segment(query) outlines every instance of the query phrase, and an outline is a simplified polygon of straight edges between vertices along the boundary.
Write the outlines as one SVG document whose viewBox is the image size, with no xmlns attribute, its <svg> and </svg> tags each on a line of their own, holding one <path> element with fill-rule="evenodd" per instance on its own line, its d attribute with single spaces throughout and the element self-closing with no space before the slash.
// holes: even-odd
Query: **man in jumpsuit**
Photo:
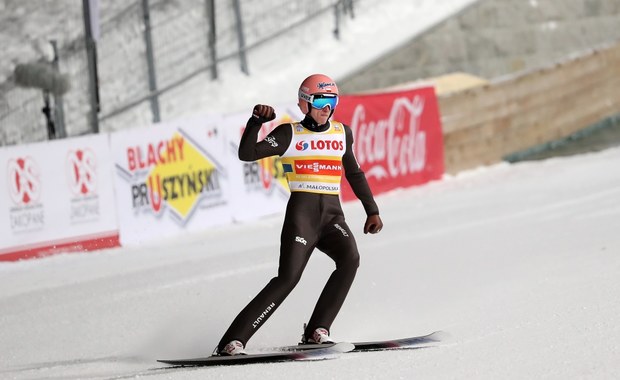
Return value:
<svg viewBox="0 0 620 380">
<path fill-rule="evenodd" d="M 218 344 L 216 353 L 220 355 L 233 355 L 244 354 L 244 348 L 250 338 L 279 307 L 298 282 L 313 250 L 317 248 L 334 260 L 336 268 L 325 285 L 304 332 L 301 343 L 330 343 L 329 330 L 343 303 L 354 279 L 359 263 L 359 254 L 354 237 L 345 220 L 339 199 L 341 176 L 343 171 L 356 196 L 360 199 L 367 215 L 363 233 L 379 233 L 383 226 L 378 210 L 364 173 L 360 168 L 353 151 L 353 136 L 350 127 L 330 119 L 338 103 L 338 89 L 333 79 L 321 74 L 314 74 L 304 80 L 298 90 L 299 106 L 305 117 L 301 122 L 282 124 L 277 127 L 262 141 L 257 142 L 259 131 L 263 123 L 275 119 L 274 109 L 267 105 L 256 105 L 244 131 L 239 148 L 239 158 L 244 161 L 253 161 L 276 155 L 280 155 L 291 192 L 286 211 L 282 231 L 278 274 L 266 286 L 237 316 Z"/>
</svg>

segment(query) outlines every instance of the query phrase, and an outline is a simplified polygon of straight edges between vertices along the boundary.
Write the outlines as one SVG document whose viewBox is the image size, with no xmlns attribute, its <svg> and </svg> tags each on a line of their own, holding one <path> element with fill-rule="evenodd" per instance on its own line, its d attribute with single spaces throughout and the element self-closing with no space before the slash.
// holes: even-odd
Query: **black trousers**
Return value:
<svg viewBox="0 0 620 380">
<path fill-rule="evenodd" d="M 346 223 L 338 196 L 300 192 L 292 192 L 287 207 L 282 232 L 278 273 L 239 314 L 225 333 L 218 345 L 220 351 L 231 340 L 239 340 L 245 345 L 252 336 L 258 330 L 283 302 L 299 281 L 313 250 L 317 248 L 334 260 L 336 268 L 328 280 L 319 298 L 308 323 L 305 333 L 308 338 L 316 328 L 321 327 L 329 330 L 347 295 L 359 265 L 359 254 L 354 237 Z"/>
</svg>

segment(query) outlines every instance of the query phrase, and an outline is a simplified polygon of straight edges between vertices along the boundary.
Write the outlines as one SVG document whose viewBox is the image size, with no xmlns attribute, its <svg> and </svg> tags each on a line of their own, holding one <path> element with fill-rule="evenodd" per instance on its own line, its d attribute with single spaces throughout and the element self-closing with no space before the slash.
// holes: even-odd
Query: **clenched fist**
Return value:
<svg viewBox="0 0 620 380">
<path fill-rule="evenodd" d="M 383 227 L 383 223 L 379 215 L 370 215 L 372 216 L 368 216 L 366 222 L 364 226 L 364 234 L 370 233 L 373 234 L 380 232 Z"/>
<path fill-rule="evenodd" d="M 275 119 L 276 116 L 275 111 L 272 106 L 266 105 L 261 105 L 259 104 L 254 107 L 252 116 L 261 124 Z"/>
</svg>

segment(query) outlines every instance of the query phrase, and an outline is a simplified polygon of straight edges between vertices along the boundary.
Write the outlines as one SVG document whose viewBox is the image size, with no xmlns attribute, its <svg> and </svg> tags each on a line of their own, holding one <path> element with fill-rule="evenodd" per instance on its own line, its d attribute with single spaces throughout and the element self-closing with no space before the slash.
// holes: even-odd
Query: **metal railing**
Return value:
<svg viewBox="0 0 620 380">
<path fill-rule="evenodd" d="M 302 24 L 331 13 L 334 20 L 333 36 L 324 38 L 339 38 L 344 16 L 354 17 L 354 0 L 316 0 L 312 2 L 283 0 L 244 1 L 184 0 L 133 0 L 113 14 L 101 14 L 100 36 L 96 44 L 99 110 L 96 114 L 97 128 L 93 128 L 91 95 L 89 91 L 89 67 L 84 36 L 68 41 L 59 41 L 60 71 L 71 79 L 71 89 L 63 96 L 65 129 L 69 137 L 98 131 L 100 122 L 104 130 L 121 129 L 137 123 L 146 124 L 160 120 L 161 96 L 184 85 L 204 73 L 210 73 L 210 79 L 218 79 L 218 63 L 238 58 L 241 71 L 251 76 L 252 62 L 248 59 L 247 52 L 277 38 Z M 46 117 L 40 112 L 44 106 L 40 90 L 18 87 L 12 77 L 0 85 L 0 146 L 47 140 Z"/>
</svg>

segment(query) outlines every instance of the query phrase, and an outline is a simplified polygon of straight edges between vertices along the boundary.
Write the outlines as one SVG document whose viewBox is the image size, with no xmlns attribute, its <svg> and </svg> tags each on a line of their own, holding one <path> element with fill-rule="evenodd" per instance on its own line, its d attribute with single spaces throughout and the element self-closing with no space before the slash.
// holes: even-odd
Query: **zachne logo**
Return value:
<svg viewBox="0 0 620 380">
<path fill-rule="evenodd" d="M 70 151 L 67 156 L 66 167 L 70 190 L 77 196 L 83 196 L 92 195 L 96 192 L 97 180 L 97 166 L 95 154 L 89 149 L 81 149 L 74 151 Z"/>
<path fill-rule="evenodd" d="M 26 206 L 34 203 L 38 201 L 41 195 L 41 181 L 40 176 L 41 172 L 37 163 L 31 157 L 26 157 L 9 160 L 7 169 L 8 175 L 9 195 L 15 205 L 22 206 Z"/>
</svg>

